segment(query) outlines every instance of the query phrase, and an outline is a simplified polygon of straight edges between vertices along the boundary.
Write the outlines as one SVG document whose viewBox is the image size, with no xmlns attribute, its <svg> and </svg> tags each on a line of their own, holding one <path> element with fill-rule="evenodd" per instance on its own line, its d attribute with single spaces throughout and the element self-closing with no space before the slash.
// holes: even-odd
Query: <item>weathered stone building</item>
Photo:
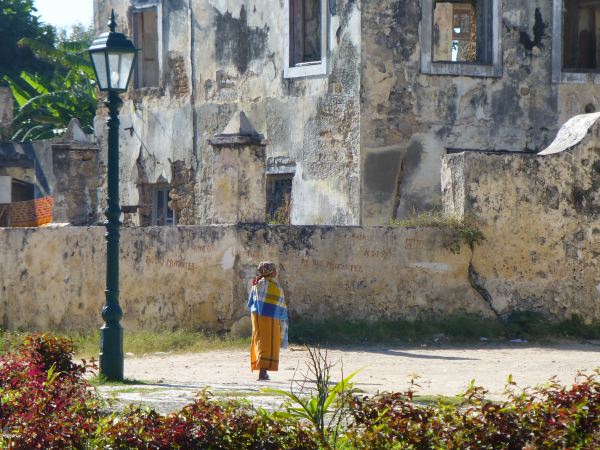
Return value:
<svg viewBox="0 0 600 450">
<path fill-rule="evenodd" d="M 292 224 L 380 225 L 418 210 L 428 210 L 441 204 L 440 176 L 441 156 L 461 150 L 535 152 L 546 148 L 563 122 L 577 114 L 595 111 L 600 104 L 600 54 L 600 35 L 593 25 L 600 2 L 565 0 L 377 0 L 95 0 L 95 21 L 98 32 L 103 31 L 112 7 L 116 10 L 119 29 L 132 36 L 140 51 L 135 79 L 121 113 L 122 201 L 134 224 L 209 224 L 214 222 L 212 182 L 215 152 L 208 140 L 223 130 L 235 112 L 242 111 L 266 141 L 268 210 L 290 212 Z M 99 139 L 104 142 L 105 128 L 101 109 L 96 128 Z"/>
<path fill-rule="evenodd" d="M 123 230 L 121 252 L 121 301 L 126 329 L 173 329 L 178 328 L 227 330 L 249 320 L 246 306 L 247 290 L 258 260 L 264 258 L 276 262 L 293 320 L 336 318 L 368 321 L 447 317 L 451 314 L 506 318 L 516 311 L 532 311 L 554 321 L 579 317 L 589 323 L 600 323 L 600 112 L 572 118 L 544 154 L 466 152 L 444 156 L 442 175 L 444 209 L 456 215 L 477 214 L 485 240 L 471 246 L 461 240 L 459 254 L 453 246 L 459 236 L 452 227 L 430 228 L 319 226 L 273 226 L 262 224 L 128 228 Z M 100 310 L 104 300 L 105 229 L 99 227 L 70 227 L 62 228 L 0 228 L 0 320 L 4 329 L 88 329 L 101 321 Z M 231 221 L 253 212 L 245 197 Z M 230 162 L 227 168 L 238 182 L 245 167 Z M 241 156 L 248 165 L 257 154 L 246 145 Z M 219 204 L 219 217 L 225 217 L 233 211 Z M 225 146 L 218 151 L 227 153 L 225 160 L 232 159 L 233 149 Z"/>
</svg>

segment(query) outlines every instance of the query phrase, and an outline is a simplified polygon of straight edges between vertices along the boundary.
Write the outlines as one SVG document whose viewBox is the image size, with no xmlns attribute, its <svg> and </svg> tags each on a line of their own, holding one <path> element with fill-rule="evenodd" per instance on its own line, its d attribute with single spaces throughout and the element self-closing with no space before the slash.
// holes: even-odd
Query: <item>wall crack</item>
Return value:
<svg viewBox="0 0 600 450">
<path fill-rule="evenodd" d="M 476 270 L 473 264 L 473 248 L 471 248 L 471 259 L 469 263 L 468 274 L 468 278 L 471 286 L 481 297 L 486 303 L 489 307 L 492 312 L 500 319 L 501 315 L 495 308 L 493 304 L 493 300 L 491 295 L 485 287 L 485 283 L 484 282 Z"/>
</svg>

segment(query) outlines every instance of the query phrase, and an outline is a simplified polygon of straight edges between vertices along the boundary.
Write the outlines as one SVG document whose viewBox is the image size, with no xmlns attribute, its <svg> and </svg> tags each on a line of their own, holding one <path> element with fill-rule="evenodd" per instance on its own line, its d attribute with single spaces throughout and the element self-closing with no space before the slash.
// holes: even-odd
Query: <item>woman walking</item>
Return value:
<svg viewBox="0 0 600 450">
<path fill-rule="evenodd" d="M 281 346 L 287 347 L 287 325 L 288 315 L 283 290 L 275 279 L 277 272 L 275 264 L 268 261 L 260 263 L 257 270 L 258 274 L 253 280 L 253 284 L 248 301 L 248 307 L 251 313 L 253 328 L 251 346 L 251 371 L 259 370 L 259 380 L 269 380 L 268 371 L 277 371 L 279 362 L 279 351 Z"/>
</svg>

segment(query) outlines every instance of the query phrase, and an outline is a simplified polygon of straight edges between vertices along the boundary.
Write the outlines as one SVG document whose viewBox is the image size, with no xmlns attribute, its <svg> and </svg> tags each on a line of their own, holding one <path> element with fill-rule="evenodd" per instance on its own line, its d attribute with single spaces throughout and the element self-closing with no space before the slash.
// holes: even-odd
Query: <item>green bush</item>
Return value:
<svg viewBox="0 0 600 450">
<path fill-rule="evenodd" d="M 470 386 L 458 403 L 439 402 L 435 405 L 423 405 L 413 400 L 413 389 L 403 393 L 386 393 L 373 396 L 360 396 L 351 390 L 350 376 L 330 387 L 329 370 L 332 366 L 325 353 L 315 350 L 310 373 L 321 380 L 316 393 L 300 398 L 301 391 L 291 394 L 295 404 L 288 404 L 285 412 L 269 412 L 239 401 L 217 402 L 205 391 L 199 393 L 195 401 L 174 413 L 162 415 L 150 409 L 132 406 L 119 413 L 103 414 L 95 389 L 83 377 L 95 365 L 77 364 L 72 361 L 73 342 L 66 338 L 43 335 L 26 336 L 16 350 L 0 356 L 0 448 L 35 448 L 188 449 L 391 449 L 600 449 L 600 369 L 591 374 L 580 374 L 571 387 L 560 386 L 553 378 L 545 386 L 521 389 L 509 378 L 504 402 L 489 401 L 482 387 Z"/>
<path fill-rule="evenodd" d="M 486 390 L 472 385 L 463 395 L 464 402 L 458 405 L 416 406 L 412 401 L 413 392 L 385 394 L 369 397 L 354 397 L 350 408 L 352 420 L 347 433 L 347 443 L 354 449 L 429 449 L 433 448 L 514 449 L 600 449 L 600 380 L 597 371 L 590 375 L 580 374 L 572 387 L 566 388 L 551 380 L 547 385 L 531 389 L 519 389 L 511 379 L 508 383 L 506 393 L 508 399 L 501 403 L 485 399 Z"/>
</svg>

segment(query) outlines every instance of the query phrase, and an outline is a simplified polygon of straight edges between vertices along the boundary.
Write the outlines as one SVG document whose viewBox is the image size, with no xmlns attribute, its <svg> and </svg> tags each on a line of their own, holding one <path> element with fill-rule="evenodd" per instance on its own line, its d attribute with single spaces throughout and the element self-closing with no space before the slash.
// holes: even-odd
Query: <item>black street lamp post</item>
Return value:
<svg viewBox="0 0 600 450">
<path fill-rule="evenodd" d="M 119 258 L 120 218 L 121 210 L 119 204 L 119 110 L 122 104 L 119 94 L 127 90 L 136 56 L 136 50 L 132 42 L 121 33 L 115 32 L 115 16 L 112 10 L 109 26 L 110 32 L 103 33 L 92 44 L 89 51 L 100 91 L 109 92 L 105 103 L 109 110 L 108 127 L 108 190 L 105 226 L 107 230 L 106 235 L 107 247 L 105 305 L 102 310 L 102 317 L 105 322 L 101 329 L 99 362 L 100 366 L 100 374 L 110 381 L 122 381 L 124 377 L 123 332 L 120 322 L 122 310 L 119 304 Z"/>
</svg>

